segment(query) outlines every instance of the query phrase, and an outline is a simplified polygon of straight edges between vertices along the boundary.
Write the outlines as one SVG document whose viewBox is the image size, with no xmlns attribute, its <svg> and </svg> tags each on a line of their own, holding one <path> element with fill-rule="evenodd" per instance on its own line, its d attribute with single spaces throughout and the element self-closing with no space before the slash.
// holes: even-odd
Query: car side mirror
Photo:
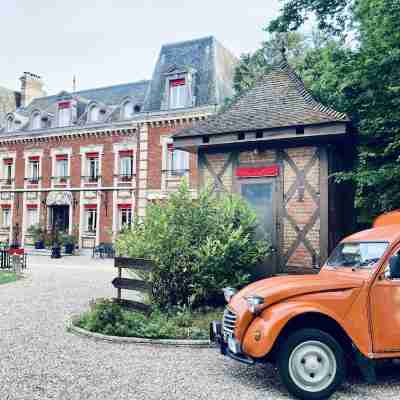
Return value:
<svg viewBox="0 0 400 400">
<path fill-rule="evenodd" d="M 389 260 L 390 275 L 390 279 L 400 279 L 400 256 L 398 255 L 394 255 L 396 256 L 392 256 Z"/>
</svg>

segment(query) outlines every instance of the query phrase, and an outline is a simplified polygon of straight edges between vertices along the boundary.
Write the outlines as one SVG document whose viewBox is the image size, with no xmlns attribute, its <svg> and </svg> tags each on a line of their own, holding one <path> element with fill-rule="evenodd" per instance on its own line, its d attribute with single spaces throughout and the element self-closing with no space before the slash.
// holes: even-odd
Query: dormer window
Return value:
<svg viewBox="0 0 400 400">
<path fill-rule="evenodd" d="M 8 117 L 6 121 L 6 130 L 7 132 L 11 132 L 13 129 L 13 119 L 12 117 Z"/>
<path fill-rule="evenodd" d="M 183 108 L 187 106 L 187 86 L 185 77 L 178 79 L 174 79 L 169 81 L 169 109 Z"/>
<path fill-rule="evenodd" d="M 41 127 L 41 116 L 39 112 L 35 112 L 32 116 L 31 125 L 32 129 L 40 129 Z"/>
<path fill-rule="evenodd" d="M 123 119 L 127 119 L 132 118 L 134 111 L 134 109 L 133 102 L 129 100 L 123 104 L 123 108 L 122 112 L 123 116 Z"/>
<path fill-rule="evenodd" d="M 95 105 L 91 107 L 89 113 L 89 121 L 91 122 L 95 122 L 99 121 L 100 117 L 100 108 L 96 105 Z"/>
<path fill-rule="evenodd" d="M 71 124 L 71 103 L 68 101 L 63 101 L 58 104 L 58 124 L 60 127 L 64 127 L 72 125 Z"/>
</svg>

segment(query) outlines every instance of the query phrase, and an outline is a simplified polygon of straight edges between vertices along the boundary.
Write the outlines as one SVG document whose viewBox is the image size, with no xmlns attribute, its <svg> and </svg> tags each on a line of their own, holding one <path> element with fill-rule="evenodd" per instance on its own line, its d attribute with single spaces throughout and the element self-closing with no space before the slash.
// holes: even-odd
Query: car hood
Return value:
<svg viewBox="0 0 400 400">
<path fill-rule="evenodd" d="M 254 295 L 260 296 L 264 298 L 264 307 L 290 298 L 302 295 L 322 292 L 351 289 L 361 287 L 364 283 L 364 279 L 359 276 L 332 276 L 333 274 L 321 274 L 315 275 L 284 276 L 268 278 L 258 281 L 247 286 L 237 293 L 232 300 L 233 306 L 235 302 L 241 302 L 245 298 Z"/>
</svg>

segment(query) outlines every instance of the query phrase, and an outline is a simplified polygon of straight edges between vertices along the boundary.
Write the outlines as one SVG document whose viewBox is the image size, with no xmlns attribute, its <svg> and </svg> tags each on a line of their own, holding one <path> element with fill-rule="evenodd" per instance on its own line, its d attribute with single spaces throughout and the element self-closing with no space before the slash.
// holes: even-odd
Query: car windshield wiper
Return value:
<svg viewBox="0 0 400 400">
<path fill-rule="evenodd" d="M 371 258 L 373 259 L 368 259 L 359 264 L 358 263 L 358 267 L 369 266 L 367 265 L 375 264 L 378 260 L 379 262 L 379 258 Z"/>
</svg>

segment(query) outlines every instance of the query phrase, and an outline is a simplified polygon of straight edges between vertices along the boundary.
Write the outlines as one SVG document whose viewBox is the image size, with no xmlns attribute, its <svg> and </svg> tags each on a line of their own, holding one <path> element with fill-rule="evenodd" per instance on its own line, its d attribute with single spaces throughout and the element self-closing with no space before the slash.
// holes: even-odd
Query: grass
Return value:
<svg viewBox="0 0 400 400">
<path fill-rule="evenodd" d="M 165 310 L 154 309 L 151 314 L 147 316 L 141 313 L 125 309 L 109 300 L 102 299 L 91 304 L 91 309 L 83 314 L 74 322 L 76 326 L 80 327 L 89 331 L 113 336 L 161 339 L 209 339 L 209 325 L 212 320 L 221 319 L 222 314 L 222 310 L 218 309 L 209 309 L 201 311 L 191 311 L 183 309 Z"/>
<path fill-rule="evenodd" d="M 13 272 L 0 271 L 0 284 L 4 284 L 16 281 L 18 279 L 17 275 Z"/>
</svg>

